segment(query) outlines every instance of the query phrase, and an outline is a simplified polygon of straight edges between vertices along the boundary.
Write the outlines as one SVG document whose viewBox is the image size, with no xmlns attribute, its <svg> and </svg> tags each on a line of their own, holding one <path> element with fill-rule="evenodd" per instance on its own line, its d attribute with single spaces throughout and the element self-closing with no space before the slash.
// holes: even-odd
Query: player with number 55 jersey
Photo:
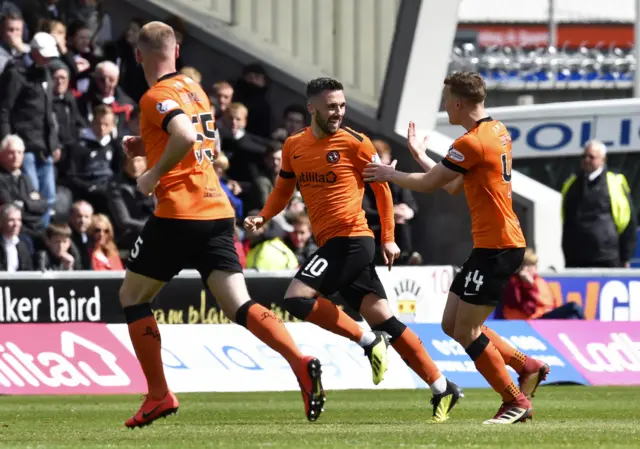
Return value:
<svg viewBox="0 0 640 449">
<path fill-rule="evenodd" d="M 159 418 L 178 412 L 178 398 L 170 391 L 164 373 L 160 332 L 150 304 L 161 288 L 184 268 L 195 268 L 228 318 L 245 327 L 258 338 L 283 356 L 297 377 L 302 393 L 307 419 L 315 421 L 322 410 L 324 397 L 319 359 L 302 354 L 284 325 L 273 313 L 249 297 L 234 243 L 235 229 L 234 211 L 215 174 L 212 163 L 216 155 L 215 126 L 208 97 L 196 82 L 176 72 L 176 61 L 179 51 L 173 28 L 161 22 L 150 22 L 141 29 L 136 50 L 136 58 L 141 65 L 150 88 L 140 101 L 141 119 L 141 136 L 123 138 L 125 150 L 130 157 L 147 155 L 149 170 L 137 179 L 138 188 L 146 195 L 155 194 L 157 205 L 154 215 L 147 221 L 130 254 L 128 266 L 120 293 L 120 300 L 128 326 L 132 344 L 148 383 L 148 394 L 138 412 L 124 423 L 129 428 L 146 426 Z"/>
</svg>

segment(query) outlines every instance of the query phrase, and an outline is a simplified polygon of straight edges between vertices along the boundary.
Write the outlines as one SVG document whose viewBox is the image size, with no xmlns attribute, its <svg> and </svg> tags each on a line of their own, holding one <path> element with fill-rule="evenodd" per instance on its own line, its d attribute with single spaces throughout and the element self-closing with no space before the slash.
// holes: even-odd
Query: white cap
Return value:
<svg viewBox="0 0 640 449">
<path fill-rule="evenodd" d="M 30 45 L 32 49 L 37 50 L 42 57 L 47 58 L 54 58 L 59 56 L 59 52 L 57 47 L 57 43 L 54 37 L 48 33 L 43 32 L 39 32 L 34 35 Z"/>
</svg>

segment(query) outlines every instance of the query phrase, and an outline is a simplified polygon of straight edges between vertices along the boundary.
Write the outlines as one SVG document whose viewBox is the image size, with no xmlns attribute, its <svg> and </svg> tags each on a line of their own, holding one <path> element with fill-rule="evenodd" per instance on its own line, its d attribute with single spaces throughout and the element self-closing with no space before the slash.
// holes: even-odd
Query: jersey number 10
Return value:
<svg viewBox="0 0 640 449">
<path fill-rule="evenodd" d="M 512 196 L 511 177 L 512 179 L 511 171 L 512 163 L 511 159 L 507 153 L 503 153 L 501 156 L 502 170 L 502 177 L 504 182 L 508 184 L 508 198 L 511 198 Z"/>
<path fill-rule="evenodd" d="M 205 156 L 212 164 L 215 157 L 214 151 L 215 151 L 214 145 L 216 144 L 216 134 L 215 130 L 209 129 L 210 125 L 213 129 L 213 115 L 210 113 L 200 113 L 202 114 L 192 116 L 191 118 L 194 125 L 200 123 L 203 131 L 203 133 L 198 133 L 197 138 L 200 144 L 195 147 L 194 151 L 196 159 L 200 165 L 203 161 Z"/>
</svg>

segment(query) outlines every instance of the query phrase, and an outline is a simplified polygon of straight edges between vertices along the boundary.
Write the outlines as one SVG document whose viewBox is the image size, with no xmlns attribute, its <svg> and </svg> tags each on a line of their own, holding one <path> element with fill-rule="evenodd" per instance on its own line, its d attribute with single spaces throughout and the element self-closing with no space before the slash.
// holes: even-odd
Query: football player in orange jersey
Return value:
<svg viewBox="0 0 640 449">
<path fill-rule="evenodd" d="M 159 418 L 175 413 L 179 406 L 178 400 L 168 387 L 163 368 L 160 332 L 149 304 L 162 287 L 184 268 L 195 267 L 227 316 L 246 328 L 287 360 L 299 381 L 307 417 L 311 421 L 317 420 L 324 402 L 320 362 L 315 358 L 302 355 L 282 321 L 264 307 L 250 299 L 234 244 L 235 214 L 213 168 L 215 145 L 214 121 L 207 96 L 199 85 L 189 78 L 176 72 L 176 60 L 179 50 L 173 29 L 162 22 L 150 22 L 141 29 L 135 56 L 142 66 L 150 88 L 140 100 L 140 137 L 128 137 L 124 140 L 125 150 L 129 156 L 145 155 L 150 169 L 137 179 L 138 188 L 146 195 L 155 194 L 157 206 L 153 216 L 149 219 L 132 249 L 120 296 L 132 343 L 148 384 L 148 393 L 138 412 L 124 423 L 129 428 L 145 426 Z"/>
<path fill-rule="evenodd" d="M 437 164 L 425 155 L 426 145 L 420 145 L 416 137 L 414 123 L 409 124 L 408 143 L 412 154 L 426 173 L 403 173 L 396 170 L 394 165 L 368 164 L 364 174 L 366 180 L 382 182 L 387 181 L 418 192 L 432 192 L 442 188 L 452 194 L 457 194 L 464 188 L 471 215 L 474 248 L 452 283 L 442 321 L 443 330 L 461 344 L 474 362 L 478 370 L 502 397 L 503 403 L 494 418 L 487 420 L 485 424 L 507 424 L 525 421 L 532 416 L 533 411 L 530 400 L 539 384 L 549 374 L 549 365 L 528 357 L 505 342 L 492 330 L 483 325 L 500 300 L 506 284 L 522 263 L 526 244 L 519 222 L 512 208 L 511 169 L 511 139 L 505 126 L 487 115 L 484 108 L 486 91 L 483 79 L 479 74 L 467 72 L 450 75 L 444 81 L 444 104 L 451 124 L 463 126 L 468 132 L 454 142 L 444 160 Z M 506 369 L 506 363 L 519 374 L 520 388 L 516 387 Z"/>
<path fill-rule="evenodd" d="M 350 339 L 363 347 L 372 367 L 373 383 L 378 385 L 387 369 L 387 344 L 391 344 L 406 362 L 429 386 L 432 392 L 433 422 L 443 422 L 449 418 L 449 413 L 462 395 L 458 387 L 442 375 L 415 333 L 393 315 L 386 300 L 386 293 L 374 266 L 375 241 L 366 219 L 362 205 L 364 190 L 362 172 L 366 164 L 380 159 L 369 138 L 347 127 L 341 127 L 346 108 L 343 86 L 338 80 L 318 77 L 307 84 L 308 109 L 312 116 L 312 124 L 289 137 L 283 146 L 282 167 L 275 186 L 259 216 L 246 217 L 245 226 L 250 230 L 260 227 L 286 207 L 297 184 L 307 207 L 318 249 L 302 266 L 294 278 L 285 295 L 284 307 L 296 318 L 311 322 L 332 332 Z M 381 218 L 383 255 L 390 270 L 400 251 L 394 240 L 394 214 L 390 189 L 386 183 L 372 184 Z M 364 330 L 352 319 L 327 299 L 336 292 L 369 323 L 373 331 Z"/>
</svg>

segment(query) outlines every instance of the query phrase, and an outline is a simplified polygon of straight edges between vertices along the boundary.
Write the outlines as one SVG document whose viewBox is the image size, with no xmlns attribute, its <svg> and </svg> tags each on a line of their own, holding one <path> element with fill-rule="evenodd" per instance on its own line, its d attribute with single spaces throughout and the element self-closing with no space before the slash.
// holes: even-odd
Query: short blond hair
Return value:
<svg viewBox="0 0 640 449">
<path fill-rule="evenodd" d="M 162 54 L 166 54 L 174 49 L 176 44 L 176 40 L 175 33 L 172 27 L 160 21 L 154 21 L 146 24 L 141 28 L 137 45 L 141 52 L 149 51 Z"/>
<path fill-rule="evenodd" d="M 180 73 L 190 78 L 194 81 L 199 84 L 202 82 L 202 75 L 196 68 L 189 66 L 188 66 L 181 68 Z"/>
<path fill-rule="evenodd" d="M 213 87 L 216 92 L 223 89 L 232 89 L 233 91 L 233 87 L 229 82 L 225 81 L 221 81 L 214 83 Z"/>
<path fill-rule="evenodd" d="M 212 165 L 216 168 L 220 168 L 225 171 L 229 168 L 230 163 L 227 157 L 224 153 L 220 153 L 214 160 Z"/>
<path fill-rule="evenodd" d="M 538 257 L 534 250 L 531 248 L 526 248 L 522 264 L 522 266 L 530 266 L 537 265 L 538 263 Z"/>
<path fill-rule="evenodd" d="M 230 104 L 228 108 L 226 110 L 224 115 L 228 114 L 230 115 L 236 113 L 240 113 L 244 114 L 245 117 L 248 117 L 248 111 L 247 107 L 243 104 L 238 102 L 233 102 L 235 103 Z"/>
</svg>

